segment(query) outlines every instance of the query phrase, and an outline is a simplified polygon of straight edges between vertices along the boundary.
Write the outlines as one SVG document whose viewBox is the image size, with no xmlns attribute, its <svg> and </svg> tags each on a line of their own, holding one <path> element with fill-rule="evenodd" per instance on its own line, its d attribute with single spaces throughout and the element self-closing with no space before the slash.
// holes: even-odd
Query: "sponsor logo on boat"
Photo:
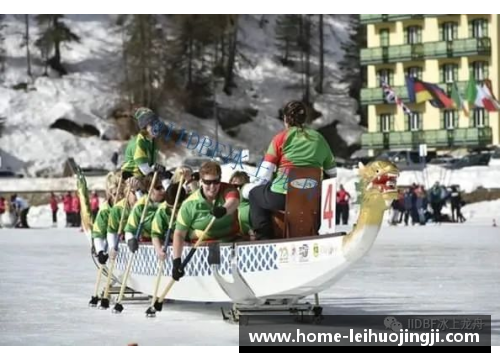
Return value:
<svg viewBox="0 0 500 362">
<path fill-rule="evenodd" d="M 282 263 L 288 263 L 289 261 L 289 255 L 287 247 L 283 247 L 279 249 L 279 262 Z"/>
<path fill-rule="evenodd" d="M 316 242 L 313 246 L 313 254 L 316 259 L 318 257 L 320 253 L 319 248 L 319 246 Z"/>
<path fill-rule="evenodd" d="M 299 261 L 303 262 L 308 261 L 309 251 L 309 246 L 306 244 L 302 244 L 304 245 L 300 246 L 299 251 L 300 258 Z"/>
<path fill-rule="evenodd" d="M 295 246 L 293 246 L 291 247 L 290 258 L 291 262 L 295 262 L 297 259 L 297 250 Z"/>
</svg>

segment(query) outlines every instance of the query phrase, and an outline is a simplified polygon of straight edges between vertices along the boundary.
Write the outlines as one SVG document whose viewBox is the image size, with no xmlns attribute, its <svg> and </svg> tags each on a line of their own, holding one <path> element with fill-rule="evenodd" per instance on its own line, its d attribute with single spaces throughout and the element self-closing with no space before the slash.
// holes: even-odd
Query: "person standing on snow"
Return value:
<svg viewBox="0 0 500 362">
<path fill-rule="evenodd" d="M 52 213 L 52 217 L 53 227 L 56 227 L 57 225 L 57 218 L 58 204 L 58 200 L 54 193 L 52 192 L 51 191 L 50 202 L 50 206 Z"/>
<path fill-rule="evenodd" d="M 73 223 L 72 198 L 71 194 L 72 193 L 68 192 L 67 193 L 64 197 L 63 202 L 64 211 L 66 215 L 66 227 L 71 227 Z"/>
<path fill-rule="evenodd" d="M 99 198 L 96 191 L 95 190 L 92 194 L 90 201 L 90 207 L 92 215 L 92 220 L 95 220 L 97 216 L 97 214 L 99 210 Z"/>
</svg>

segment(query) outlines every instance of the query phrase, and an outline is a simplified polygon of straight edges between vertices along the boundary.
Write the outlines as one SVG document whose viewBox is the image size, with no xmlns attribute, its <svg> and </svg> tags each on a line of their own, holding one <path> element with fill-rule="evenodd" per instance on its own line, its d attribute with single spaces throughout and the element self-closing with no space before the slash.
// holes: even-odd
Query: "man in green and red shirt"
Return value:
<svg viewBox="0 0 500 362">
<path fill-rule="evenodd" d="M 181 264 L 181 257 L 183 248 L 184 240 L 188 240 L 192 242 L 197 241 L 214 216 L 216 220 L 205 236 L 205 240 L 231 241 L 237 236 L 239 229 L 236 211 L 239 205 L 240 199 L 239 192 L 234 188 L 227 184 L 221 182 L 221 178 L 222 172 L 219 164 L 212 161 L 208 161 L 203 164 L 200 169 L 200 174 L 201 188 L 196 191 L 184 201 L 180 209 L 176 220 L 176 224 L 173 241 L 174 252 L 173 269 L 172 276 L 174 280 L 179 280 L 184 274 Z"/>
<path fill-rule="evenodd" d="M 244 187 L 243 192 L 244 197 L 248 197 L 250 201 L 250 210 L 251 220 L 257 239 L 273 239 L 273 230 L 271 220 L 271 210 L 284 210 L 288 183 L 288 176 L 289 170 L 295 167 L 314 167 L 321 168 L 330 177 L 336 177 L 336 163 L 332 152 L 327 142 L 319 132 L 305 127 L 307 116 L 307 108 L 303 102 L 293 101 L 287 104 L 284 109 L 284 119 L 285 129 L 274 137 L 256 174 L 257 182 Z M 258 173 L 262 168 L 265 172 Z"/>
</svg>

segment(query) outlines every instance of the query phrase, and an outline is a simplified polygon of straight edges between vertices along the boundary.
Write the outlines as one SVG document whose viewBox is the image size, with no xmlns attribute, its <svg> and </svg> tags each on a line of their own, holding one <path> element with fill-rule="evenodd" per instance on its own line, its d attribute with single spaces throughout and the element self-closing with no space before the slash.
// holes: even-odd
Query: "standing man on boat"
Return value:
<svg viewBox="0 0 500 362">
<path fill-rule="evenodd" d="M 285 210 L 285 203 L 288 184 L 288 176 L 289 170 L 295 167 L 314 167 L 321 168 L 330 177 L 336 177 L 336 163 L 332 152 L 327 142 L 321 134 L 305 125 L 308 118 L 306 105 L 299 101 L 291 101 L 284 107 L 283 118 L 285 129 L 273 138 L 259 169 L 265 170 L 260 174 L 256 175 L 258 182 L 243 188 L 244 197 L 248 196 L 250 203 L 250 212 L 251 222 L 257 239 L 272 239 L 274 236 L 270 213 L 275 210 Z"/>
<path fill-rule="evenodd" d="M 140 130 L 138 134 L 129 141 L 125 151 L 125 158 L 124 163 L 121 168 L 122 172 L 122 176 L 125 180 L 132 176 L 141 177 L 151 175 L 155 170 L 161 173 L 165 172 L 165 167 L 156 163 L 158 151 L 158 147 L 155 143 L 155 139 L 161 134 L 165 127 L 164 123 L 160 119 L 150 108 L 140 107 L 134 113 L 133 118 L 137 123 Z"/>
</svg>

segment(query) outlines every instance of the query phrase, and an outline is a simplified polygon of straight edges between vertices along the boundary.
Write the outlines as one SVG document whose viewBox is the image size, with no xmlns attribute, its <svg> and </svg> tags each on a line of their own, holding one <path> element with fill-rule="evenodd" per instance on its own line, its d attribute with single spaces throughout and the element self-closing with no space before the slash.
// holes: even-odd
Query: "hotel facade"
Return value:
<svg viewBox="0 0 500 362">
<path fill-rule="evenodd" d="M 479 148 L 500 144 L 499 112 L 489 112 L 481 108 L 472 108 L 468 118 L 461 110 L 441 109 L 435 108 L 428 102 L 416 104 L 410 103 L 405 83 L 406 76 L 414 77 L 427 82 L 436 83 L 450 95 L 452 86 L 455 82 L 464 99 L 470 74 L 473 74 L 477 82 L 487 79 L 491 80 L 494 95 L 499 96 L 500 15 L 484 14 L 480 15 L 374 14 L 359 15 L 362 23 L 367 27 L 367 48 L 361 49 L 361 64 L 366 67 L 367 87 L 361 90 L 361 105 L 367 106 L 368 132 L 362 135 L 362 148 L 368 150 L 371 155 L 379 153 L 383 150 L 418 150 L 420 144 L 426 144 L 428 149 L 440 151 L 463 148 Z M 395 104 L 386 102 L 381 85 L 382 81 L 388 83 L 397 95 L 412 111 L 411 115 L 405 114 L 402 109 Z"/>
</svg>

